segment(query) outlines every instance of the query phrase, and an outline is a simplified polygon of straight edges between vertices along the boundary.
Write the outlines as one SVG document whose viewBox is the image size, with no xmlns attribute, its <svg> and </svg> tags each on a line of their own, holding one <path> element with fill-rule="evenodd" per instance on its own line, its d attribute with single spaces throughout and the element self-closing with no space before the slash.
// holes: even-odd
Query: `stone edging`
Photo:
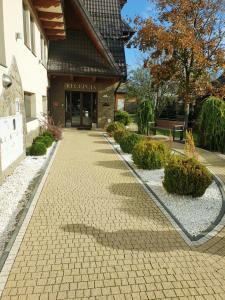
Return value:
<svg viewBox="0 0 225 300">
<path fill-rule="evenodd" d="M 55 145 L 49 158 L 46 162 L 43 170 L 28 201 L 20 219 L 12 236 L 9 242 L 0 259 L 0 299 L 5 286 L 13 264 L 15 260 L 21 244 L 32 216 L 40 195 L 42 191 L 54 160 L 60 144 L 60 141 Z"/>
<path fill-rule="evenodd" d="M 206 242 L 217 234 L 225 225 L 225 197 L 224 186 L 220 179 L 216 175 L 211 172 L 220 190 L 223 199 L 222 202 L 222 207 L 220 212 L 216 220 L 209 226 L 205 232 L 196 236 L 192 236 L 183 226 L 178 220 L 170 211 L 163 202 L 158 196 L 142 179 L 133 167 L 124 159 L 119 151 L 115 148 L 113 144 L 104 133 L 104 137 L 111 146 L 114 151 L 124 163 L 131 171 L 136 178 L 141 184 L 145 190 L 151 197 L 155 203 L 169 220 L 188 245 L 193 246 L 198 246 Z"/>
</svg>

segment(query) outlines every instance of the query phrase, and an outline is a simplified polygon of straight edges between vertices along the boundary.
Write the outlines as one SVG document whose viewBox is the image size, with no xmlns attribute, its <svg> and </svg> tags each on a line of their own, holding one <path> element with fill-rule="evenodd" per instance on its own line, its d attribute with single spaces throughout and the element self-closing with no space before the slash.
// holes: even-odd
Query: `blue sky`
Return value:
<svg viewBox="0 0 225 300">
<path fill-rule="evenodd" d="M 151 4 L 150 4 L 148 0 L 128 0 L 126 5 L 124 7 L 122 13 L 125 20 L 128 18 L 134 19 L 133 18 L 138 15 L 144 17 L 146 17 L 150 15 Z M 132 69 L 136 67 L 141 63 L 143 55 L 142 53 L 135 49 L 126 49 L 126 57 L 128 66 L 128 70 Z"/>
</svg>

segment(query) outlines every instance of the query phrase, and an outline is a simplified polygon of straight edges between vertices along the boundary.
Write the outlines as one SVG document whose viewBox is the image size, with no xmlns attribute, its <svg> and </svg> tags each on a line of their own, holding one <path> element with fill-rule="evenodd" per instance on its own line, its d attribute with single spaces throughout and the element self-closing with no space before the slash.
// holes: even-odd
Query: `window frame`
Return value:
<svg viewBox="0 0 225 300">
<path fill-rule="evenodd" d="M 26 123 L 28 123 L 36 119 L 37 119 L 37 109 L 36 104 L 37 106 L 36 98 L 36 94 L 25 91 L 24 92 L 24 105 L 25 109 Z M 27 101 L 29 101 L 29 111 L 28 113 L 27 105 Z"/>
<path fill-rule="evenodd" d="M 35 22 L 33 17 L 30 13 L 30 46 L 31 46 L 30 48 L 33 54 L 36 55 L 36 49 L 35 34 Z"/>
<path fill-rule="evenodd" d="M 6 67 L 6 57 L 5 40 L 4 24 L 4 20 L 3 5 L 3 0 L 0 0 L 0 41 L 3 41 L 0 44 L 0 65 L 4 67 Z"/>
<path fill-rule="evenodd" d="M 23 1 L 23 31 L 24 43 L 31 51 L 31 41 L 30 24 L 30 12 L 28 7 Z"/>
</svg>

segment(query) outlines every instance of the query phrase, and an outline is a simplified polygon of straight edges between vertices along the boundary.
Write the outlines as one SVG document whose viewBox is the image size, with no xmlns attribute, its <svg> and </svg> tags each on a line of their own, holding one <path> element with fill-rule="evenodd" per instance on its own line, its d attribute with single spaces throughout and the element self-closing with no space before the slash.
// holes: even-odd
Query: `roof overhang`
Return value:
<svg viewBox="0 0 225 300">
<path fill-rule="evenodd" d="M 82 4 L 80 0 L 72 0 L 74 7 L 81 16 L 84 22 L 84 26 L 91 39 L 100 53 L 105 57 L 115 71 L 116 71 L 119 75 L 120 71 L 117 66 L 113 57 L 105 42 L 99 31 L 93 23 L 90 17 L 88 12 Z"/>
<path fill-rule="evenodd" d="M 127 0 L 120 0 L 120 4 L 122 8 L 127 2 Z"/>
<path fill-rule="evenodd" d="M 31 0 L 34 8 L 35 8 L 37 16 L 45 33 L 47 39 L 52 40 L 65 39 L 66 35 L 64 18 L 62 1 L 60 0 Z"/>
</svg>

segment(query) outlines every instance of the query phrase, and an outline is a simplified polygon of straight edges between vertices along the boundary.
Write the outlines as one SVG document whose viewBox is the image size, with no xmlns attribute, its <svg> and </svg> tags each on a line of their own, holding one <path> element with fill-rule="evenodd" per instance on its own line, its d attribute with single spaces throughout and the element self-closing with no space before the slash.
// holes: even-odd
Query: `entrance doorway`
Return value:
<svg viewBox="0 0 225 300">
<path fill-rule="evenodd" d="M 97 123 L 97 93 L 84 92 L 66 91 L 65 96 L 65 126 L 68 127 L 74 127 L 90 129 L 92 127 L 92 123 Z"/>
</svg>

